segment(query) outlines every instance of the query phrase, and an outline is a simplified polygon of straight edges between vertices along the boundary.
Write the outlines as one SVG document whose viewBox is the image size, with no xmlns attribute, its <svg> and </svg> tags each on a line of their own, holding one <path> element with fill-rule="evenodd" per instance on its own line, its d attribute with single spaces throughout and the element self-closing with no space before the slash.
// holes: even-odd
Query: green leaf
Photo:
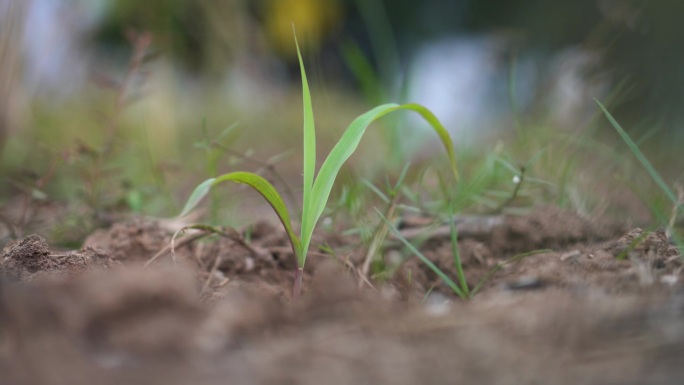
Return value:
<svg viewBox="0 0 684 385">
<path fill-rule="evenodd" d="M 126 202 L 131 211 L 135 213 L 141 213 L 143 209 L 144 204 L 143 200 L 143 196 L 139 190 L 129 190 L 126 195 Z"/>
<path fill-rule="evenodd" d="M 384 203 L 388 204 L 390 203 L 390 199 L 381 191 L 374 185 L 369 181 L 366 179 L 362 179 L 362 183 L 364 184 L 372 191 L 382 199 Z"/>
<path fill-rule="evenodd" d="M 303 267 L 305 257 L 302 256 L 301 242 L 293 230 L 288 210 L 282 198 L 272 184 L 262 177 L 256 174 L 248 172 L 234 172 L 222 175 L 216 178 L 212 185 L 212 187 L 224 181 L 232 181 L 238 183 L 245 184 L 251 187 L 263 196 L 273 208 L 287 232 L 294 252 L 297 258 L 299 266 Z"/>
<path fill-rule="evenodd" d="M 626 132 L 601 103 L 596 99 L 594 99 L 613 127 L 618 133 L 634 155 L 636 157 L 652 178 L 674 205 L 678 205 L 679 201 L 673 191 L 669 188 L 665 182 L 636 144 Z"/>
<path fill-rule="evenodd" d="M 214 140 L 215 143 L 221 143 L 232 133 L 231 138 L 237 136 L 236 132 L 236 128 L 239 126 L 239 122 L 234 122 L 222 131 Z"/>
<path fill-rule="evenodd" d="M 380 211 L 376 209 L 377 213 L 393 234 L 415 255 L 432 270 L 435 274 L 441 278 L 443 282 L 449 286 L 460 298 L 465 299 L 469 298 L 454 281 L 450 278 L 430 260 L 426 257 L 413 245 L 404 237 L 401 234 L 396 228 Z"/>
<path fill-rule="evenodd" d="M 359 84 L 363 95 L 373 104 L 378 103 L 384 98 L 383 93 L 383 87 L 377 74 L 371 63 L 368 59 L 366 55 L 356 43 L 350 40 L 342 42 L 341 48 L 340 52 L 343 60 Z"/>
<path fill-rule="evenodd" d="M 303 207 L 306 208 L 310 206 L 311 199 L 311 192 L 314 180 L 316 165 L 316 140 L 314 118 L 311 97 L 304 65 L 304 64 L 295 34 L 295 40 L 300 67 L 302 82 L 303 106 L 304 117 L 303 136 L 304 141 L 303 146 Z M 311 218 L 304 217 L 302 220 L 302 227 L 310 225 L 305 222 Z"/>
<path fill-rule="evenodd" d="M 335 180 L 339 171 L 344 163 L 355 151 L 368 126 L 385 115 L 400 110 L 410 110 L 418 113 L 429 123 L 439 136 L 447 152 L 454 178 L 458 181 L 458 174 L 454 149 L 449 133 L 434 115 L 426 108 L 417 104 L 406 104 L 402 105 L 392 104 L 384 104 L 372 109 L 358 117 L 350 124 L 338 142 L 334 147 L 324 162 L 314 182 L 311 194 L 311 201 L 304 205 L 301 236 L 304 252 L 308 249 L 313 230 L 325 207 Z"/>
<path fill-rule="evenodd" d="M 454 220 L 454 216 L 453 205 L 449 203 L 449 213 L 450 235 L 452 252 L 452 256 L 454 260 L 454 265 L 457 275 L 458 280 L 462 291 L 466 298 L 471 298 L 468 285 L 463 269 L 463 267 L 458 248 L 458 234 L 456 229 L 456 225 Z"/>
<path fill-rule="evenodd" d="M 438 135 L 447 153 L 450 163 L 451 170 L 456 181 L 458 181 L 459 177 L 454 147 L 453 143 L 448 132 L 434 114 L 424 106 L 413 103 L 401 105 L 398 109 L 404 109 L 413 111 L 419 114 L 428 122 Z"/>
<path fill-rule="evenodd" d="M 179 217 L 182 217 L 186 215 L 195 208 L 198 203 L 208 194 L 216 178 L 211 178 L 199 184 L 194 190 L 187 201 Z"/>
</svg>

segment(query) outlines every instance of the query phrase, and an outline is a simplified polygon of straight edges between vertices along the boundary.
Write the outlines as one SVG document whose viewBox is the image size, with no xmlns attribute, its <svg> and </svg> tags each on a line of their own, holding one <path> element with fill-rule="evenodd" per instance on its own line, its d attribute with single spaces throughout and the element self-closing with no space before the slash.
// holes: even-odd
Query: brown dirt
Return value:
<svg viewBox="0 0 684 385">
<path fill-rule="evenodd" d="M 45 240 L 34 234 L 4 249 L 0 264 L 0 384 L 220 384 L 227 383 L 320 384 L 374 383 L 611 384 L 680 384 L 684 379 L 679 363 L 684 352 L 684 289 L 681 283 L 682 259 L 663 231 L 648 232 L 581 217 L 570 212 L 544 206 L 528 216 L 504 216 L 485 229 L 460 229 L 459 249 L 471 288 L 495 267 L 499 267 L 472 301 L 458 300 L 431 270 L 413 257 L 402 263 L 393 278 L 372 280 L 373 289 L 359 282 L 358 271 L 364 255 L 362 248 L 348 255 L 340 251 L 333 257 L 313 252 L 307 263 L 303 298 L 293 303 L 289 295 L 295 262 L 281 229 L 262 222 L 245 231 L 183 242 L 198 234 L 177 238 L 174 259 L 167 250 L 145 266 L 146 262 L 169 245 L 173 232 L 160 224 L 139 219 L 119 223 L 88 238 L 82 250 L 69 252 L 52 251 Z M 448 237 L 437 231 L 420 246 L 423 253 L 452 278 L 455 274 Z M 358 241 L 322 232 L 315 241 L 338 249 Z M 506 263 L 513 255 L 539 249 L 548 251 Z M 395 260 L 400 248 L 391 242 L 384 256 Z"/>
<path fill-rule="evenodd" d="M 23 281 L 27 282 L 39 279 L 45 276 L 53 278 L 58 277 L 67 277 L 83 273 L 90 270 L 109 268 L 113 262 L 109 255 L 89 247 L 85 247 L 81 250 L 63 253 L 52 253 L 46 240 L 35 234 L 27 237 L 19 242 L 11 243 L 5 246 L 1 262 L 2 271 L 6 279 Z"/>
</svg>

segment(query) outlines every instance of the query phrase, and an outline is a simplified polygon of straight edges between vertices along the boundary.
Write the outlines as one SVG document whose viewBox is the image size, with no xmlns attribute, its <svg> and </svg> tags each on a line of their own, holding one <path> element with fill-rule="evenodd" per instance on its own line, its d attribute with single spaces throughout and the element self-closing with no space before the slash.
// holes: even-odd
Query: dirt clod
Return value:
<svg viewBox="0 0 684 385">
<path fill-rule="evenodd" d="M 82 273 L 89 270 L 107 268 L 111 265 L 111 258 L 99 251 L 89 247 L 76 251 L 61 253 L 51 253 L 47 241 L 43 238 L 35 234 L 27 237 L 15 244 L 5 248 L 6 251 L 0 260 L 0 268 L 9 279 L 13 280 L 30 281 L 40 277 L 48 276 L 53 277 L 65 277 Z"/>
<path fill-rule="evenodd" d="M 84 247 L 90 247 L 99 249 L 104 251 L 114 260 L 124 262 L 145 262 L 157 252 L 169 244 L 172 234 L 163 228 L 156 222 L 137 218 L 125 222 L 113 224 L 111 228 L 104 230 L 97 230 L 85 240 Z"/>
</svg>

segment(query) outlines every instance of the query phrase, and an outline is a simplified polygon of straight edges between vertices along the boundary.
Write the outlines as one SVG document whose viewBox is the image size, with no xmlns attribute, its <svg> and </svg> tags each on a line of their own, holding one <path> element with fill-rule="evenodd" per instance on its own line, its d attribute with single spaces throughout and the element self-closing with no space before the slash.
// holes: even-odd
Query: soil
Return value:
<svg viewBox="0 0 684 385">
<path fill-rule="evenodd" d="M 238 231 L 224 229 L 222 236 L 193 232 L 174 238 L 179 226 L 139 218 L 120 222 L 87 237 L 81 250 L 56 251 L 36 234 L 5 245 L 0 263 L 0 384 L 350 384 L 482 383 L 497 384 L 684 384 L 681 360 L 684 355 L 684 287 L 681 282 L 683 261 L 664 230 L 647 231 L 550 207 L 539 207 L 529 215 L 456 218 L 460 236 L 458 248 L 470 288 L 484 282 L 472 301 L 461 300 L 419 259 L 404 256 L 398 242 L 388 239 L 384 264 L 394 266 L 394 274 L 362 276 L 365 247 L 348 248 L 360 241 L 333 233 L 318 233 L 313 243 L 329 245 L 324 251 L 313 250 L 306 265 L 302 298 L 293 301 L 290 294 L 295 262 L 283 230 L 264 221 Z M 448 232 L 441 226 L 428 226 L 423 218 L 403 218 L 401 233 L 422 238 L 419 249 L 448 276 L 456 278 Z"/>
</svg>

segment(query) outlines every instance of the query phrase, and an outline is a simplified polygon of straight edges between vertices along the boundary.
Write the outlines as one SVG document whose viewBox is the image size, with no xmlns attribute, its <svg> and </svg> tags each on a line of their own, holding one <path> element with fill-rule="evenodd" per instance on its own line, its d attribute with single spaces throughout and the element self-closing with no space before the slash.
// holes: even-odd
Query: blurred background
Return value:
<svg viewBox="0 0 684 385">
<path fill-rule="evenodd" d="M 487 0 L 427 0 L 420 2 L 380 0 L 10 0 L 0 0 L 0 171 L 4 177 L 0 197 L 6 205 L 18 194 L 30 195 L 31 202 L 75 199 L 98 215 L 117 207 L 157 215 L 173 215 L 191 185 L 228 168 L 260 169 L 278 163 L 286 180 L 300 174 L 301 86 L 292 29 L 293 24 L 303 50 L 311 87 L 322 149 L 330 147 L 353 118 L 374 105 L 387 102 L 419 102 L 431 109 L 452 133 L 462 157 L 495 151 L 513 164 L 523 164 L 544 142 L 586 134 L 609 147 L 595 146 L 593 151 L 621 160 L 606 148 L 623 146 L 599 118 L 594 98 L 603 101 L 671 181 L 681 177 L 678 149 L 681 142 L 684 92 L 684 3 L 677 0 L 579 0 L 566 2 Z M 429 158 L 434 144 L 420 127 L 420 121 L 409 118 L 390 120 L 373 133 L 347 174 L 369 176 L 401 170 L 400 162 Z M 549 165 L 561 155 L 548 150 L 543 158 L 549 174 L 568 165 Z M 605 169 L 606 176 L 622 166 L 613 164 Z M 560 195 L 572 198 L 572 194 L 562 189 Z"/>
</svg>

